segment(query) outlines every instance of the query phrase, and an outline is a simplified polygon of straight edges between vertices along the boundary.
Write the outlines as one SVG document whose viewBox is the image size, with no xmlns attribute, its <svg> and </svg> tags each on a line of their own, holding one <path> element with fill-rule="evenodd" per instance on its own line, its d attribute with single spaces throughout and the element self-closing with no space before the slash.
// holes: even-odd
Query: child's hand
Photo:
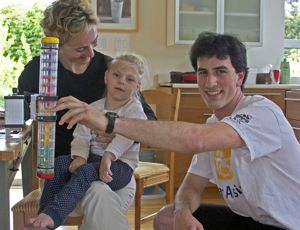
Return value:
<svg viewBox="0 0 300 230">
<path fill-rule="evenodd" d="M 106 183 L 111 182 L 113 180 L 112 175 L 112 173 L 110 169 L 111 165 L 111 161 L 115 158 L 114 155 L 109 152 L 105 152 L 102 158 L 99 170 L 99 176 L 100 180 Z"/>
<path fill-rule="evenodd" d="M 86 159 L 83 158 L 79 156 L 75 156 L 74 160 L 71 163 L 69 167 L 69 172 L 73 173 L 77 168 L 86 163 Z"/>
</svg>

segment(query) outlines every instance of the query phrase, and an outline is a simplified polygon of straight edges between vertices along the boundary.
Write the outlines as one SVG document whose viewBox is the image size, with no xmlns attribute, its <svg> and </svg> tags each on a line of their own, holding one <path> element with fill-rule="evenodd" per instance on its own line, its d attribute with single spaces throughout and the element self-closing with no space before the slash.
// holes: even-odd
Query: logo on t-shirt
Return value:
<svg viewBox="0 0 300 230">
<path fill-rule="evenodd" d="M 248 114 L 237 114 L 233 117 L 230 117 L 230 119 L 231 119 L 239 123 L 239 124 L 244 123 L 249 123 L 249 122 L 252 118 L 252 116 Z"/>
<path fill-rule="evenodd" d="M 214 154 L 214 161 L 216 169 L 216 173 L 219 180 L 232 180 L 234 175 L 233 176 L 233 172 L 231 169 L 231 149 L 223 149 L 221 150 L 217 150 L 213 152 Z"/>
<path fill-rule="evenodd" d="M 231 198 L 236 198 L 240 196 L 243 193 L 240 185 L 233 184 L 234 177 L 234 173 L 232 169 L 231 154 L 231 149 L 220 149 L 222 150 L 217 150 L 213 152 L 214 154 L 214 161 L 216 169 L 216 173 L 217 177 L 220 182 L 223 181 L 223 183 L 218 184 L 219 190 L 219 191 L 226 199 Z"/>
</svg>

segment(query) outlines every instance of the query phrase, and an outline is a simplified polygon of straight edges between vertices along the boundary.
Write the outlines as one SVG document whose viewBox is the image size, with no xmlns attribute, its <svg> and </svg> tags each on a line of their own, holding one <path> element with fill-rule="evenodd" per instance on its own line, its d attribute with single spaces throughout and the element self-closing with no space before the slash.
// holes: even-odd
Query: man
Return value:
<svg viewBox="0 0 300 230">
<path fill-rule="evenodd" d="M 242 90 L 247 74 L 246 48 L 237 38 L 227 35 L 220 35 L 212 33 L 201 33 L 191 48 L 190 58 L 192 65 L 196 71 L 199 90 L 204 101 L 213 111 L 213 115 L 208 119 L 207 124 L 192 124 L 184 122 L 170 122 L 146 121 L 118 118 L 113 119 L 108 118 L 94 110 L 90 106 L 71 97 L 60 99 L 57 106 L 56 111 L 66 108 L 70 109 L 60 121 L 60 125 L 67 122 L 69 129 L 78 122 L 98 131 L 114 126 L 114 132 L 143 143 L 150 145 L 180 152 L 192 152 L 196 153 L 186 176 L 176 195 L 175 204 L 164 207 L 155 218 L 154 229 L 174 229 L 178 230 L 191 229 L 195 230 L 210 229 L 297 229 L 300 224 L 300 146 L 290 125 L 279 107 L 267 99 L 261 96 L 244 96 Z M 210 180 L 216 183 L 228 206 L 200 205 L 202 192 Z"/>
</svg>

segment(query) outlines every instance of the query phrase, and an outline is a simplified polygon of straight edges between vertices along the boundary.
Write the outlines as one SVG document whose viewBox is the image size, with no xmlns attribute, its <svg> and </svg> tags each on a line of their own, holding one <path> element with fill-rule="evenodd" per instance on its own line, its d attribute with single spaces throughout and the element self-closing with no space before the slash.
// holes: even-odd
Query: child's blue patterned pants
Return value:
<svg viewBox="0 0 300 230">
<path fill-rule="evenodd" d="M 53 179 L 45 180 L 44 189 L 41 197 L 39 213 L 44 213 L 50 216 L 54 222 L 54 229 L 63 224 L 65 219 L 75 208 L 90 186 L 92 182 L 99 180 L 99 168 L 102 157 L 91 153 L 90 156 L 86 164 L 79 167 L 73 174 L 68 171 L 69 166 L 72 160 L 70 155 L 66 155 L 60 156 L 55 159 L 55 175 Z M 111 162 L 111 168 L 113 180 L 107 184 L 113 191 L 118 190 L 126 186 L 131 180 L 133 172 L 132 168 L 127 164 L 119 160 Z"/>
</svg>

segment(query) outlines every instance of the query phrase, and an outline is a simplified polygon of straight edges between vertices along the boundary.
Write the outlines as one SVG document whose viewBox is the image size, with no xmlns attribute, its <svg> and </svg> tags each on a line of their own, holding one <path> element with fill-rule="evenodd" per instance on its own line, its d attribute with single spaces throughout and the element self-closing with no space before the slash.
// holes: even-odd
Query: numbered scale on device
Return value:
<svg viewBox="0 0 300 230">
<path fill-rule="evenodd" d="M 44 179 L 50 179 L 54 177 L 55 142 L 56 113 L 51 110 L 56 106 L 57 96 L 57 79 L 58 57 L 58 51 L 59 39 L 55 37 L 44 37 L 41 41 L 40 66 L 39 85 L 39 95 L 31 95 L 31 117 L 37 121 L 38 125 L 38 143 L 37 150 L 38 148 L 37 165 L 37 177 Z"/>
</svg>

